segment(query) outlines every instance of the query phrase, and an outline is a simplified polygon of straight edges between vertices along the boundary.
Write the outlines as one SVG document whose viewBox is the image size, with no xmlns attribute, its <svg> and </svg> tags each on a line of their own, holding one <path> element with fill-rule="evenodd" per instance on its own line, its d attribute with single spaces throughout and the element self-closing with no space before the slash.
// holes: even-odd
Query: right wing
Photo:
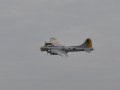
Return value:
<svg viewBox="0 0 120 90">
<path fill-rule="evenodd" d="M 61 50 L 51 50 L 52 53 L 56 53 L 56 54 L 61 56 L 64 57 L 68 57 L 67 53 L 65 51 Z"/>
</svg>

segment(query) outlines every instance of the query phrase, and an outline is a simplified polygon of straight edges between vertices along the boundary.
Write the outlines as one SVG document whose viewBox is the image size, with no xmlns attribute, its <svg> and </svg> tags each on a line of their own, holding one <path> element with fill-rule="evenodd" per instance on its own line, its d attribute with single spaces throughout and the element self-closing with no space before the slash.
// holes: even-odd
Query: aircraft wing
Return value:
<svg viewBox="0 0 120 90">
<path fill-rule="evenodd" d="M 60 43 L 56 38 L 52 37 L 51 39 L 50 37 L 50 43 L 51 41 L 52 45 L 59 46 L 61 46 Z"/>
<path fill-rule="evenodd" d="M 68 57 L 67 53 L 65 51 L 61 50 L 51 50 L 51 52 L 55 53 L 63 57 Z"/>
</svg>

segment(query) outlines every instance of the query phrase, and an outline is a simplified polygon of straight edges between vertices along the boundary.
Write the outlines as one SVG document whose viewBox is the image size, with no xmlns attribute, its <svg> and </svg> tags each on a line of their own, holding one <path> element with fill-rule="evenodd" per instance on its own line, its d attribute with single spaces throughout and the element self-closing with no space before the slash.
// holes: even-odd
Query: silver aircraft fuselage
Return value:
<svg viewBox="0 0 120 90">
<path fill-rule="evenodd" d="M 70 52 L 83 51 L 87 51 L 85 50 L 89 51 L 87 50 L 91 51 L 95 49 L 91 48 L 82 48 L 79 46 L 43 46 L 42 48 L 41 46 L 41 51 L 45 51 L 54 50 L 62 50 L 66 52 Z"/>
<path fill-rule="evenodd" d="M 42 51 L 46 51 L 46 52 L 51 54 L 52 55 L 68 56 L 67 53 L 70 52 L 74 52 L 83 51 L 90 52 L 94 50 L 92 47 L 92 40 L 90 38 L 86 39 L 84 43 L 80 45 L 76 46 L 61 46 L 57 41 L 55 38 L 50 39 L 50 42 L 48 43 L 45 42 L 45 46 L 41 47 L 40 50 Z"/>
</svg>

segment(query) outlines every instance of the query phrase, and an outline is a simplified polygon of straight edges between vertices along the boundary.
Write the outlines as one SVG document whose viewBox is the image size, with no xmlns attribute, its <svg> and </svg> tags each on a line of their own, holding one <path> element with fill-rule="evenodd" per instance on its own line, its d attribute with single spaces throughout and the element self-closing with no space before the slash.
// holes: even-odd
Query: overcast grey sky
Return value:
<svg viewBox="0 0 120 90">
<path fill-rule="evenodd" d="M 0 0 L 0 90 L 120 90 L 120 0 Z M 69 53 L 70 58 L 62 58 L 59 56 L 51 56 L 40 52 L 39 48 L 43 45 L 45 41 L 49 41 L 49 37 L 57 37 L 63 45 L 78 45 L 84 42 L 87 37 L 92 38 L 93 42 L 93 46 L 95 50 L 89 54 L 84 52 L 74 53 Z"/>
</svg>

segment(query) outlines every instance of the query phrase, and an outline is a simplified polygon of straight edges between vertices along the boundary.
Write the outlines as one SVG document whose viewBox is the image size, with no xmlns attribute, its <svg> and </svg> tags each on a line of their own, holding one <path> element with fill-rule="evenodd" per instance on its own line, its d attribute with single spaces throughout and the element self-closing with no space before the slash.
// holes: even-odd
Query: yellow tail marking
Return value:
<svg viewBox="0 0 120 90">
<path fill-rule="evenodd" d="M 87 44 L 88 42 L 88 48 L 92 48 L 92 40 L 90 39 L 89 38 Z"/>
</svg>

